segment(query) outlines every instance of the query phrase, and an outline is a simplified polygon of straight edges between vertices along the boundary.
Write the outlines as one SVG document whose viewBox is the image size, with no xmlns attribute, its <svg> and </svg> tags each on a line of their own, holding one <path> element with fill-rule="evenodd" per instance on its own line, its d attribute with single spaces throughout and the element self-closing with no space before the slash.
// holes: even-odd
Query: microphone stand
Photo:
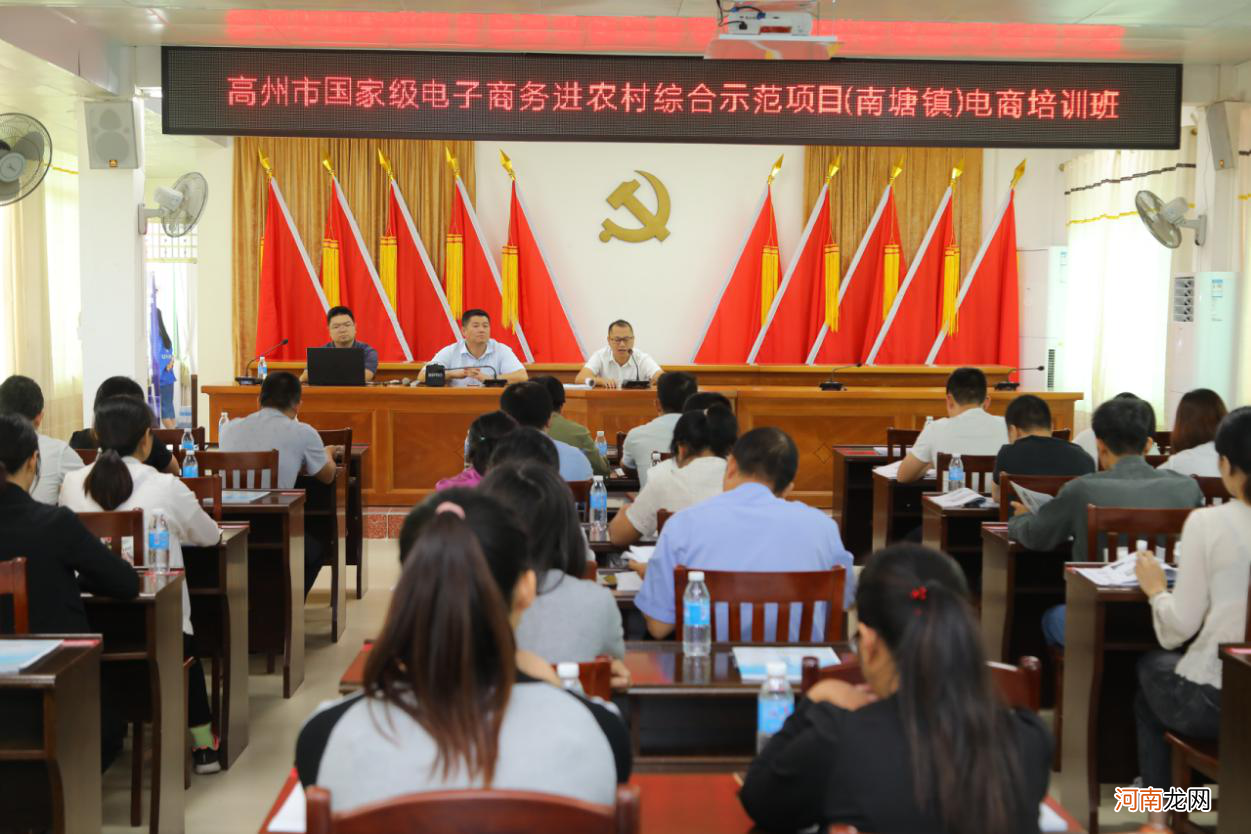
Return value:
<svg viewBox="0 0 1251 834">
<path fill-rule="evenodd" d="M 235 380 L 239 385 L 257 385 L 261 382 L 258 377 L 246 375 L 248 371 L 253 365 L 283 346 L 289 344 L 289 338 L 283 338 L 282 340 L 261 353 L 245 365 L 245 375 L 241 376 L 236 377 Z"/>
<path fill-rule="evenodd" d="M 1005 380 L 995 384 L 994 390 L 999 391 L 1009 391 L 1014 392 L 1019 390 L 1020 382 Z M 1046 370 L 1044 365 L 1035 366 L 1012 368 L 1009 374 L 1020 371 L 1029 370 L 1042 372 Z"/>
<path fill-rule="evenodd" d="M 831 369 L 830 374 L 828 379 L 821 382 L 819 386 L 820 390 L 827 391 L 840 391 L 845 390 L 846 386 L 842 383 L 834 380 L 833 375 L 837 372 L 849 368 L 858 368 L 863 366 L 863 362 L 858 362 L 853 365 L 838 366 Z"/>
</svg>

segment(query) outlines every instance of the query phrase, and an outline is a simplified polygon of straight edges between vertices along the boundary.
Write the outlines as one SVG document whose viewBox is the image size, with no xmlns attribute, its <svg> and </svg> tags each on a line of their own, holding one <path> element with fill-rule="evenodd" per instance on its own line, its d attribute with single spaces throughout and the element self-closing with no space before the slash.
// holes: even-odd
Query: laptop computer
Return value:
<svg viewBox="0 0 1251 834">
<path fill-rule="evenodd" d="M 365 361 L 364 350 L 360 348 L 317 347 L 307 349 L 307 356 L 308 381 L 310 385 L 325 386 L 364 386 Z"/>
</svg>

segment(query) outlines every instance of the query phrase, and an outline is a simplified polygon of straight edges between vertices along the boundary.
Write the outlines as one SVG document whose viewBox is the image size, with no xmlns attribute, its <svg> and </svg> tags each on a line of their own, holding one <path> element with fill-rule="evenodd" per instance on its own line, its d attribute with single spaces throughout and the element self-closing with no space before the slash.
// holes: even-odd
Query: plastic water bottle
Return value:
<svg viewBox="0 0 1251 834">
<path fill-rule="evenodd" d="M 168 526 L 163 512 L 155 509 L 150 515 L 148 527 L 147 555 L 149 564 L 154 572 L 158 574 L 164 574 L 169 572 L 169 535 Z"/>
<path fill-rule="evenodd" d="M 661 462 L 661 452 L 657 451 L 653 451 L 651 454 L 651 467 L 657 467 Z"/>
<path fill-rule="evenodd" d="M 183 431 L 180 447 L 185 451 L 190 451 L 194 449 L 194 439 L 191 430 L 188 428 Z"/>
<path fill-rule="evenodd" d="M 930 429 L 934 421 L 934 419 L 932 415 L 926 416 L 923 431 Z"/>
<path fill-rule="evenodd" d="M 683 598 L 683 651 L 685 656 L 701 657 L 710 656 L 711 638 L 711 614 L 712 602 L 704 580 L 704 571 L 691 571 L 688 575 L 688 581 Z"/>
<path fill-rule="evenodd" d="M 261 380 L 265 380 L 267 377 L 267 359 L 263 356 L 259 358 L 257 365 L 257 372 L 258 376 Z"/>
<path fill-rule="evenodd" d="M 224 430 L 230 419 L 227 412 L 223 411 L 219 418 L 217 429 L 217 441 L 219 444 L 222 442 Z"/>
<path fill-rule="evenodd" d="M 965 486 L 965 474 L 962 459 L 959 454 L 955 454 L 951 458 L 947 472 L 947 492 L 959 490 Z"/>
<path fill-rule="evenodd" d="M 595 439 L 595 446 L 598 452 L 601 457 L 606 457 L 608 453 L 608 446 L 605 434 L 602 430 L 597 432 Z"/>
<path fill-rule="evenodd" d="M 602 476 L 594 476 L 589 498 L 590 502 L 590 532 L 592 541 L 605 541 L 608 536 L 608 501 L 607 490 Z"/>
<path fill-rule="evenodd" d="M 761 751 L 772 737 L 779 731 L 794 709 L 794 696 L 787 675 L 787 665 L 781 661 L 770 661 L 766 667 L 767 677 L 758 694 L 757 753 Z"/>
<path fill-rule="evenodd" d="M 188 449 L 185 454 L 182 465 L 182 478 L 194 478 L 199 476 L 198 462 L 195 455 L 194 449 Z"/>
<path fill-rule="evenodd" d="M 566 690 L 579 694 L 585 694 L 580 682 L 579 671 L 579 664 L 575 662 L 562 662 L 557 665 L 557 675 L 561 682 L 562 687 Z"/>
</svg>

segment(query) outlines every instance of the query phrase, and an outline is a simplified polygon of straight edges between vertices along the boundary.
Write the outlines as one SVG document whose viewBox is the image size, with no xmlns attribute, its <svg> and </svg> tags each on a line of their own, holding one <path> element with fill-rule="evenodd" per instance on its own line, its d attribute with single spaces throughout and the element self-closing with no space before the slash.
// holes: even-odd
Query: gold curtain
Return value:
<svg viewBox="0 0 1251 834">
<path fill-rule="evenodd" d="M 259 241 L 265 213 L 265 175 L 258 158 L 258 148 L 268 157 L 293 219 L 315 268 L 320 264 L 322 237 L 329 198 L 329 175 L 322 166 L 323 157 L 329 157 L 370 253 L 377 263 L 378 238 L 385 229 L 387 177 L 376 159 L 379 147 L 391 163 L 415 224 L 441 279 L 444 259 L 443 238 L 447 228 L 454 178 L 444 158 L 445 145 L 457 159 L 470 200 L 475 196 L 474 143 L 467 141 L 327 139 L 244 137 L 235 139 L 233 190 L 233 277 L 234 299 L 233 340 L 236 374 L 254 354 L 259 280 Z"/>
<path fill-rule="evenodd" d="M 832 183 L 831 214 L 841 258 L 840 274 L 844 275 L 867 228 L 894 164 L 903 158 L 902 172 L 895 181 L 895 195 L 903 251 L 910 266 L 935 210 L 950 180 L 951 168 L 963 160 L 963 174 L 955 187 L 953 212 L 957 241 L 961 249 L 962 278 L 981 244 L 983 150 L 975 148 L 949 148 L 810 146 L 805 149 L 804 210 L 806 218 L 822 188 L 829 163 L 841 156 L 841 168 Z"/>
</svg>

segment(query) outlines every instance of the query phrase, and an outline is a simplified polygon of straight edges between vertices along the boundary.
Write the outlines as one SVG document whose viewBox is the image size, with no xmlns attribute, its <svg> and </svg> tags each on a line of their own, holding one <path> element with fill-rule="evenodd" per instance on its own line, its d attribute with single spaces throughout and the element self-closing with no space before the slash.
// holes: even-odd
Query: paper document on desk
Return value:
<svg viewBox="0 0 1251 834">
<path fill-rule="evenodd" d="M 902 459 L 890 463 L 875 467 L 873 471 L 887 477 L 893 479 L 897 479 Z"/>
<path fill-rule="evenodd" d="M 1095 568 L 1076 568 L 1077 572 L 1101 587 L 1118 587 L 1131 588 L 1138 587 L 1138 580 L 1135 571 L 1137 558 L 1134 554 L 1125 558 L 1119 559 L 1115 562 Z M 1160 563 L 1164 570 L 1167 582 L 1170 586 L 1174 583 L 1176 576 L 1176 566 Z"/>
<path fill-rule="evenodd" d="M 1049 805 L 1041 802 L 1039 812 L 1039 828 L 1040 832 L 1066 832 L 1070 830 L 1067 822 Z"/>
<path fill-rule="evenodd" d="M 222 497 L 223 504 L 240 504 L 253 502 L 269 494 L 269 490 L 232 489 L 228 490 L 223 490 Z"/>
<path fill-rule="evenodd" d="M 655 545 L 648 546 L 646 545 L 633 545 L 625 551 L 626 558 L 643 564 L 646 564 L 653 554 L 655 550 Z"/>
<path fill-rule="evenodd" d="M 57 639 L 45 640 L 33 639 L 35 640 L 10 640 L 0 641 L 0 674 L 15 674 L 30 667 L 49 654 L 61 645 L 61 640 Z"/>
<path fill-rule="evenodd" d="M 783 661 L 787 667 L 788 678 L 791 683 L 799 683 L 802 679 L 802 661 L 804 657 L 816 657 L 820 668 L 837 665 L 840 661 L 832 648 L 819 646 L 803 647 L 764 647 L 734 646 L 733 653 L 740 677 L 745 682 L 763 682 L 767 676 L 766 670 L 768 662 Z"/>
<path fill-rule="evenodd" d="M 1020 501 L 1030 513 L 1037 513 L 1042 506 L 1053 500 L 1055 496 L 1029 489 L 1024 487 L 1014 481 L 1011 485 L 1015 491 Z"/>
<path fill-rule="evenodd" d="M 614 574 L 616 583 L 615 589 L 617 592 L 636 593 L 640 591 L 642 587 L 643 579 L 640 575 L 632 570 L 615 572 Z"/>
<path fill-rule="evenodd" d="M 966 487 L 936 495 L 929 496 L 935 503 L 944 508 L 952 509 L 956 508 L 973 507 L 996 508 L 998 504 L 975 490 Z"/>
<path fill-rule="evenodd" d="M 271 820 L 267 830 L 269 832 L 288 834 L 304 834 L 307 828 L 306 813 L 306 797 L 301 784 L 297 782 L 279 810 Z"/>
</svg>

